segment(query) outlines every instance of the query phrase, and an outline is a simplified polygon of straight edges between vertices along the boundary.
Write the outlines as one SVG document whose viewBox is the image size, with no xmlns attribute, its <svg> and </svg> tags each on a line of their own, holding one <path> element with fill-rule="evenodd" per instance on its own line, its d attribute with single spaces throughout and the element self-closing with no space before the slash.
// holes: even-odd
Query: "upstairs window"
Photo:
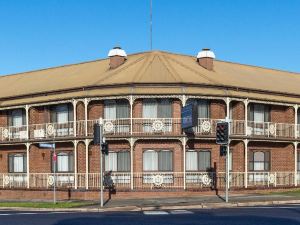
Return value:
<svg viewBox="0 0 300 225">
<path fill-rule="evenodd" d="M 249 121 L 262 122 L 270 122 L 270 107 L 268 105 L 258 104 L 251 104 L 249 107 L 249 112 L 248 119 Z"/>
<path fill-rule="evenodd" d="M 22 109 L 14 109 L 16 110 L 9 111 L 8 116 L 8 126 L 19 127 L 20 127 L 26 124 L 26 118 L 25 118 L 26 116 Z"/>
<path fill-rule="evenodd" d="M 169 99 L 144 99 L 143 102 L 143 118 L 172 118 L 172 101 Z"/>
<path fill-rule="evenodd" d="M 130 116 L 130 112 L 129 102 L 126 100 L 121 99 L 119 100 L 105 100 L 104 103 L 104 119 L 112 119 L 112 120 L 125 118 L 129 118 Z"/>
<path fill-rule="evenodd" d="M 50 109 L 51 115 L 50 122 L 53 123 L 68 123 L 69 121 L 73 121 L 73 108 L 71 104 L 64 104 L 60 105 L 52 106 Z"/>
<path fill-rule="evenodd" d="M 207 119 L 205 118 L 210 118 L 210 104 L 209 100 L 201 99 L 188 99 L 187 104 L 197 104 L 198 112 L 198 118 Z"/>
<path fill-rule="evenodd" d="M 8 163 L 9 167 L 9 172 L 12 173 L 25 173 L 27 170 L 27 161 L 26 154 L 10 154 L 8 155 L 9 161 Z"/>
<path fill-rule="evenodd" d="M 300 171 L 300 151 L 298 151 L 297 158 L 297 170 Z"/>
</svg>

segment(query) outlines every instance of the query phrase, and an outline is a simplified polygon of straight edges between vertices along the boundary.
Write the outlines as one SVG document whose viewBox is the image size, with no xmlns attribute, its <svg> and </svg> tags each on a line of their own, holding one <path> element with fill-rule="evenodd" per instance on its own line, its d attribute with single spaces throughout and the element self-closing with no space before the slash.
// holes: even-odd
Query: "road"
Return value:
<svg viewBox="0 0 300 225">
<path fill-rule="evenodd" d="M 214 224 L 219 225 L 248 225 L 252 224 L 267 225 L 279 225 L 284 224 L 293 225 L 300 224 L 300 205 L 284 205 L 286 206 L 268 207 L 248 207 L 236 208 L 214 209 L 184 210 L 166 210 L 130 212 L 101 212 L 97 213 L 59 212 L 43 212 L 9 211 L 0 211 L 0 225 L 84 225 L 111 225 L 115 224 L 122 225 L 144 225 L 153 224 L 166 225 L 170 224 L 179 225 L 186 225 L 199 224 L 210 225 Z"/>
</svg>

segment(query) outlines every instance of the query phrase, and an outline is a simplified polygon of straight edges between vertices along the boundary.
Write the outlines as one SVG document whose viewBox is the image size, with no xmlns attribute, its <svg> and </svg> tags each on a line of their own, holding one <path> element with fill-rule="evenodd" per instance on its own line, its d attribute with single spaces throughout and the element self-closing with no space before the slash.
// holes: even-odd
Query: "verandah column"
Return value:
<svg viewBox="0 0 300 225">
<path fill-rule="evenodd" d="M 246 140 L 243 140 L 244 144 L 244 155 L 245 161 L 244 163 L 245 167 L 244 172 L 245 170 L 244 179 L 244 187 L 247 188 L 248 184 L 248 141 L 249 143 L 248 139 L 244 139 Z"/>
<path fill-rule="evenodd" d="M 183 149 L 183 187 L 185 191 L 186 188 L 186 137 L 183 137 L 182 141 Z"/>
<path fill-rule="evenodd" d="M 297 170 L 298 172 L 297 167 L 297 157 L 298 151 L 297 153 L 298 149 L 298 142 L 294 142 L 294 185 L 297 186 Z"/>
<path fill-rule="evenodd" d="M 73 141 L 74 145 L 74 178 L 75 176 L 74 180 L 75 184 L 75 189 L 77 189 L 78 185 L 78 171 L 77 166 L 78 168 L 77 163 L 77 147 L 78 141 L 74 140 L 76 141 Z"/>
<path fill-rule="evenodd" d="M 74 137 L 76 137 L 77 129 L 77 117 L 76 119 L 77 113 L 76 114 L 77 109 L 76 108 L 77 104 L 77 100 L 73 100 L 72 102 L 73 106 L 73 133 Z"/>
<path fill-rule="evenodd" d="M 248 99 L 245 99 L 244 102 L 244 111 L 245 115 L 244 113 L 245 119 L 244 117 L 245 125 L 245 127 L 244 125 L 245 129 L 245 136 L 247 136 L 248 128 L 248 103 L 249 105 Z"/>
<path fill-rule="evenodd" d="M 88 105 L 89 101 L 86 97 L 84 100 L 85 114 L 85 136 L 88 136 L 88 126 L 87 128 L 88 124 Z"/>
<path fill-rule="evenodd" d="M 298 105 L 294 105 L 295 115 L 294 119 L 295 117 L 294 125 L 295 125 L 294 129 L 295 136 L 296 140 L 298 137 L 298 133 L 297 135 L 298 129 Z"/>
<path fill-rule="evenodd" d="M 88 155 L 89 145 L 89 140 L 87 139 L 85 139 L 85 143 L 86 157 L 85 156 L 86 164 L 86 168 L 85 183 L 86 189 L 90 188 L 89 187 L 89 182 L 88 182 L 89 180 L 89 176 L 88 178 L 89 174 L 89 170 L 88 172 L 89 168 L 89 158 L 88 160 L 89 154 Z"/>
<path fill-rule="evenodd" d="M 29 143 L 26 143 L 26 160 L 27 158 L 26 162 L 27 172 L 26 170 L 27 174 L 27 187 L 29 190 L 30 186 L 30 182 L 29 184 L 30 180 L 30 176 L 29 165 L 29 157 L 30 159 L 29 155 L 29 151 L 30 145 Z"/>
<path fill-rule="evenodd" d="M 134 182 L 133 178 L 134 180 L 133 167 L 133 153 L 134 143 L 134 139 L 132 138 L 130 138 L 130 177 L 131 183 L 130 181 L 131 189 L 132 191 L 134 188 Z"/>
</svg>

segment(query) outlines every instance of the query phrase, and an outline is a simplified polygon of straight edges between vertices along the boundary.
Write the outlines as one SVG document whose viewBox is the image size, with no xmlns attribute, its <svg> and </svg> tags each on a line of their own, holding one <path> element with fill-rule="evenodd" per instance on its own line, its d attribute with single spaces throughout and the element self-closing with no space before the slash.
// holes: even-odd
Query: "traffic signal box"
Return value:
<svg viewBox="0 0 300 225">
<path fill-rule="evenodd" d="M 216 143 L 222 145 L 227 145 L 229 140 L 229 123 L 227 122 L 218 122 L 216 128 Z"/>
<path fill-rule="evenodd" d="M 103 135 L 101 129 L 100 125 L 99 124 L 95 124 L 94 127 L 94 138 L 93 140 L 95 145 L 96 145 L 100 144 L 101 145 L 101 149 L 102 153 L 108 155 L 109 150 L 108 147 L 108 143 L 104 141 Z"/>
</svg>

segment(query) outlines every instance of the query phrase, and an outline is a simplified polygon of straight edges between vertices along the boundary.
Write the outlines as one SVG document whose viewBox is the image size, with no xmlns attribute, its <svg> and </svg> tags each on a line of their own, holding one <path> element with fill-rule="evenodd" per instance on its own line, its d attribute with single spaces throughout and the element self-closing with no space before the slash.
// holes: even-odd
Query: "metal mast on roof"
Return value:
<svg viewBox="0 0 300 225">
<path fill-rule="evenodd" d="M 150 0 L 150 49 L 152 52 L 152 0 Z"/>
</svg>

